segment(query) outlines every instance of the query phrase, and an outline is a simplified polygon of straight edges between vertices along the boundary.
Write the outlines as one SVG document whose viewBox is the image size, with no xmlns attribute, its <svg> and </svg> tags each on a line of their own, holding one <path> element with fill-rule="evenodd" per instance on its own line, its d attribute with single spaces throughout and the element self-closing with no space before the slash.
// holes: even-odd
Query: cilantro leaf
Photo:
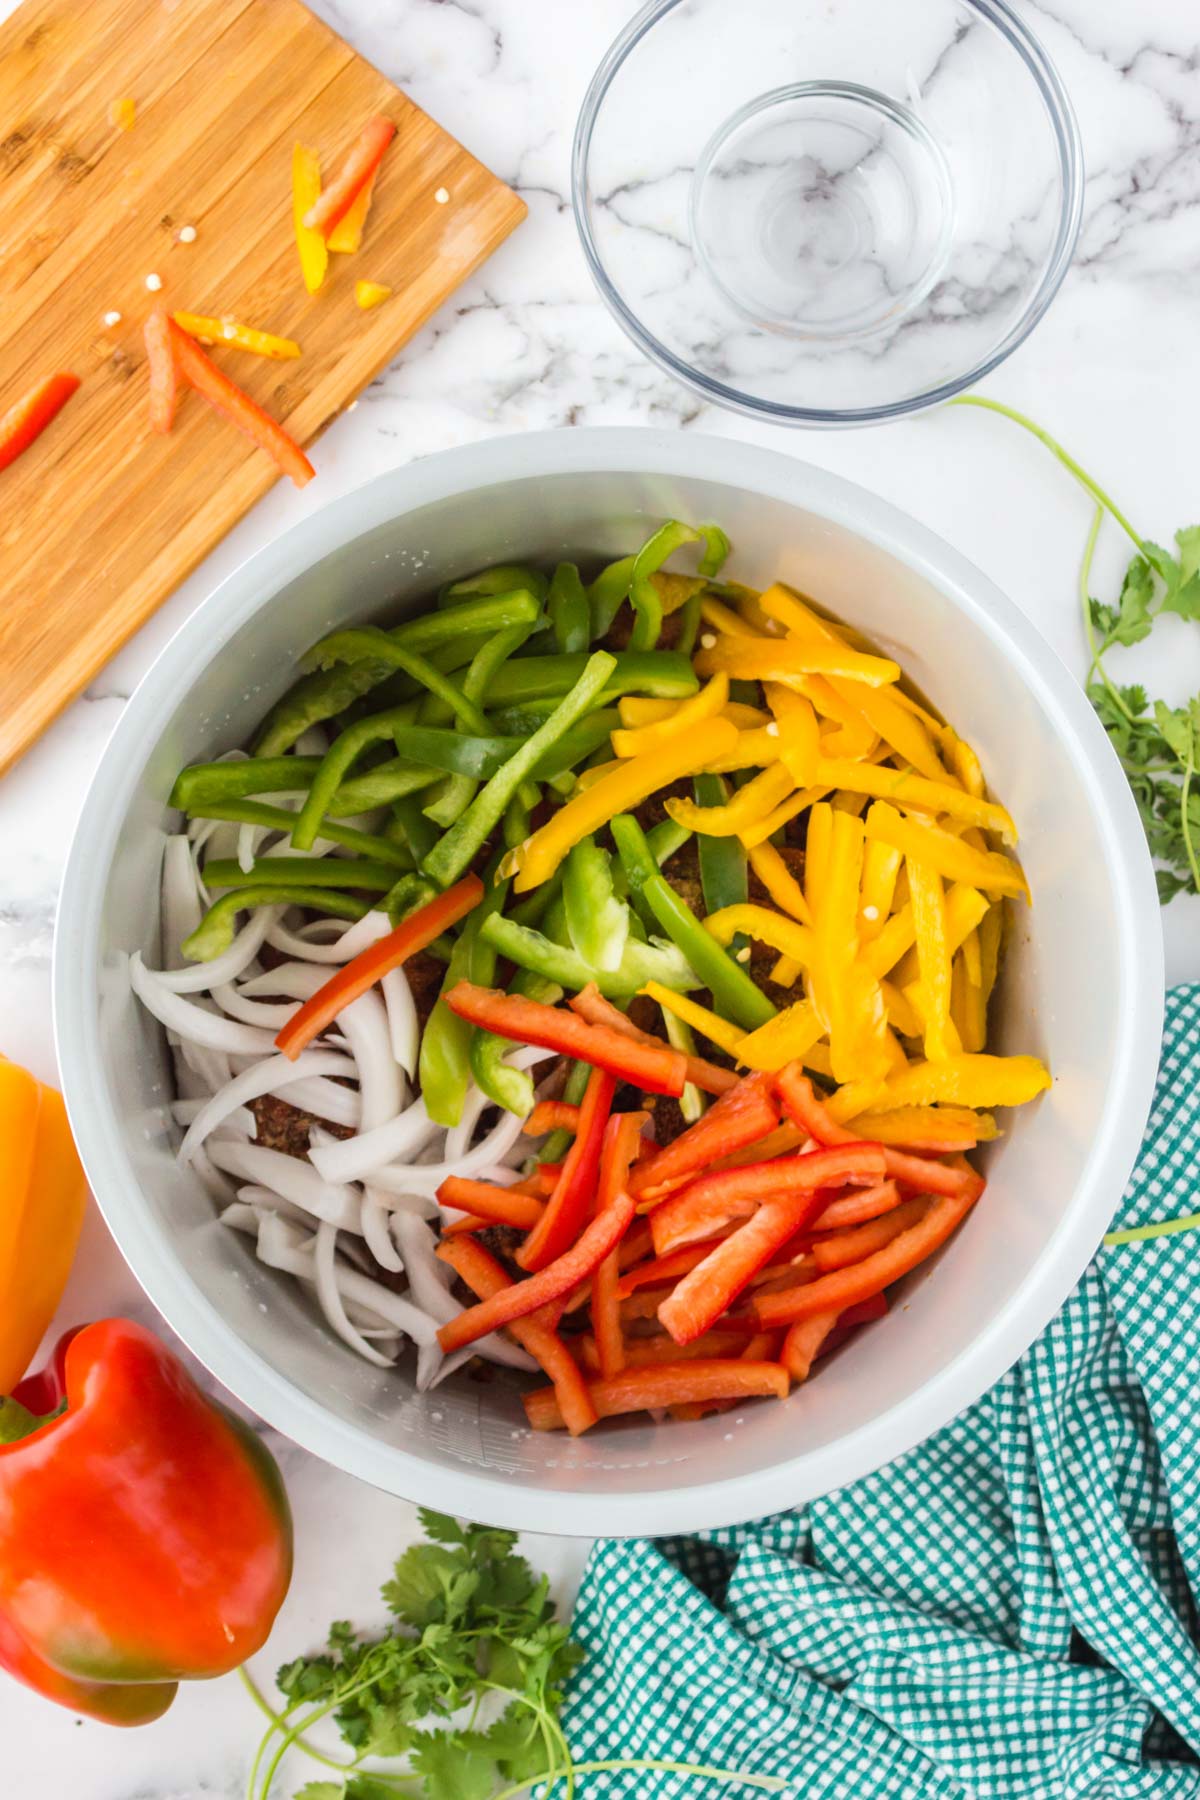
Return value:
<svg viewBox="0 0 1200 1800">
<path fill-rule="evenodd" d="M 438 1731 L 420 1734 L 411 1755 L 412 1766 L 422 1777 L 427 1800 L 487 1800 L 495 1786 L 495 1763 L 488 1754 L 471 1743 L 468 1734 Z"/>
<path fill-rule="evenodd" d="M 471 1568 L 466 1552 L 461 1549 L 451 1550 L 435 1545 L 411 1545 L 396 1563 L 393 1576 L 381 1589 L 385 1602 L 398 1619 L 418 1629 L 431 1623 L 461 1616 L 479 1582 L 479 1573 Z"/>
</svg>

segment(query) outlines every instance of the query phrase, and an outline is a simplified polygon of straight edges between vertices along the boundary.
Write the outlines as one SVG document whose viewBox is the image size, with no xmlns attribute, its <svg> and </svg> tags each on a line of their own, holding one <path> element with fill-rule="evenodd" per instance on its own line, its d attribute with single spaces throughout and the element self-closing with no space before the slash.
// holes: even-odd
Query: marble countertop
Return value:
<svg viewBox="0 0 1200 1800">
<path fill-rule="evenodd" d="M 128 695 L 169 635 L 228 571 L 315 508 L 380 471 L 453 444 L 550 425 L 646 424 L 752 439 L 846 475 L 911 513 L 969 557 L 1017 601 L 1073 670 L 1084 668 L 1075 583 L 1089 506 L 1035 444 L 978 412 L 946 411 L 882 429 L 839 434 L 791 433 L 713 411 L 644 360 L 624 338 L 592 290 L 569 211 L 568 164 L 573 123 L 591 70 L 632 9 L 630 0 L 577 0 L 569 6 L 502 0 L 318 0 L 317 10 L 528 200 L 529 220 L 319 443 L 320 481 L 300 494 L 279 483 L 0 785 L 0 1050 L 53 1081 L 49 965 L 56 895 L 75 818 L 103 745 Z M 1198 516 L 1194 401 L 1200 389 L 1200 24 L 1187 0 L 1145 0 L 1136 8 L 1078 0 L 1017 1 L 1059 67 L 1079 113 L 1088 170 L 1084 225 L 1075 265 L 1047 318 L 985 390 L 1031 412 L 1077 451 L 1149 536 L 1162 540 Z M 257 1719 L 234 1679 L 187 1688 L 163 1721 L 128 1735 L 70 1717 L 8 1682 L 0 1690 L 5 1739 L 3 1790 L 10 1800 L 188 1800 L 241 1794 Z M 333 1616 L 377 1617 L 377 1586 L 414 1531 L 414 1511 L 275 1441 L 297 1516 L 297 1576 L 259 1670 L 266 1682 L 282 1657 L 313 1646 Z M 125 1309 L 151 1313 L 93 1211 L 61 1313 L 62 1324 Z M 1200 641 L 1193 626 L 1170 620 L 1123 666 L 1177 702 L 1200 688 Z M 1200 901 L 1176 901 L 1164 916 L 1169 981 L 1200 978 Z M 568 1598 L 587 1545 L 541 1538 L 527 1546 Z M 1123 564 L 1115 532 L 1105 538 L 1098 579 L 1111 585 Z"/>
</svg>

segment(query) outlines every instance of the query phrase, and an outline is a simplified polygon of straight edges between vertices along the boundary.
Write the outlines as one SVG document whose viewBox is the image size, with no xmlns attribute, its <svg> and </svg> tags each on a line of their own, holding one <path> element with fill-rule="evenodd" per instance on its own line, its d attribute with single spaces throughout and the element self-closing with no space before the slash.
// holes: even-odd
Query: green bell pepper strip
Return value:
<svg viewBox="0 0 1200 1800">
<path fill-rule="evenodd" d="M 524 842 L 530 832 L 531 809 L 523 792 L 524 782 L 509 801 L 503 815 L 501 828 L 503 841 L 506 849 L 512 849 Z"/>
<path fill-rule="evenodd" d="M 470 1077 L 470 1050 L 475 1028 L 452 1011 L 444 998 L 461 979 L 483 986 L 492 985 L 498 956 L 493 945 L 483 939 L 480 932 L 487 919 L 502 907 L 510 884 L 494 880 L 498 858 L 484 875 L 485 897 L 465 919 L 452 951 L 441 991 L 422 1034 L 417 1074 L 422 1098 L 430 1117 L 446 1127 L 459 1124 Z"/>
<path fill-rule="evenodd" d="M 195 961 L 210 961 L 229 948 L 233 941 L 237 916 L 243 911 L 269 905 L 296 906 L 328 915 L 353 920 L 361 919 L 370 909 L 368 903 L 352 895 L 325 888 L 260 886 L 239 888 L 226 893 L 216 900 L 180 947 L 183 954 Z"/>
<path fill-rule="evenodd" d="M 204 865 L 203 880 L 210 888 L 281 887 L 333 888 L 385 892 L 391 889 L 398 876 L 394 864 L 363 859 L 280 857 L 257 858 L 250 871 L 244 871 L 235 859 L 214 859 Z"/>
<path fill-rule="evenodd" d="M 591 1073 L 590 1065 L 580 1062 L 573 1062 L 568 1072 L 563 1090 L 563 1099 L 569 1103 L 577 1106 L 581 1104 Z M 541 1164 L 561 1161 L 572 1143 L 574 1134 L 561 1128 L 552 1132 L 536 1155 L 536 1161 Z"/>
<path fill-rule="evenodd" d="M 701 834 L 696 842 L 705 913 L 713 914 L 730 905 L 745 904 L 748 900 L 748 868 L 745 850 L 737 837 L 718 837 Z M 729 795 L 727 784 L 716 774 L 701 774 L 694 778 L 693 784 L 696 803 L 703 806 L 719 806 L 727 803 Z M 740 932 L 730 942 L 724 953 L 740 965 L 743 960 L 736 955 L 750 941 Z"/>
<path fill-rule="evenodd" d="M 480 648 L 470 665 L 462 685 L 463 697 L 481 707 L 497 671 L 529 636 L 529 627 L 515 626 L 497 634 Z M 474 798 L 478 784 L 476 772 L 456 774 L 433 803 L 424 809 L 429 819 L 445 829 L 453 824 Z M 460 717 L 456 722 L 460 735 L 466 729 Z M 492 774 L 494 770 L 479 770 L 478 774 Z"/>
<path fill-rule="evenodd" d="M 442 779 L 444 772 L 440 769 L 411 764 L 406 758 L 392 758 L 342 784 L 333 795 L 329 804 L 329 813 L 338 818 L 354 817 L 397 802 L 403 798 L 421 791 Z"/>
<path fill-rule="evenodd" d="M 694 652 L 701 622 L 701 596 L 699 592 L 689 597 L 680 610 L 680 631 L 674 647 L 677 652 L 690 657 Z"/>
<path fill-rule="evenodd" d="M 378 862 L 391 863 L 397 870 L 407 870 L 413 866 L 413 857 L 404 846 L 385 837 L 365 832 L 327 820 L 322 827 L 322 835 L 331 841 Z M 199 807 L 189 813 L 194 818 L 258 825 L 290 832 L 297 815 L 287 809 L 249 800 L 242 800 Z"/>
<path fill-rule="evenodd" d="M 189 813 L 198 813 L 201 807 L 216 804 L 224 805 L 253 794 L 294 792 L 309 788 L 322 759 L 312 756 L 254 757 L 239 761 L 223 761 L 190 765 L 179 771 L 167 803 Z"/>
<path fill-rule="evenodd" d="M 636 557 L 626 556 L 606 566 L 593 580 L 587 591 L 591 621 L 591 631 L 593 642 L 606 636 L 621 605 L 628 595 Z"/>
<path fill-rule="evenodd" d="M 657 868 L 639 823 L 628 813 L 611 820 L 611 830 L 632 889 L 644 895 L 660 926 L 696 972 L 699 985 L 710 989 L 715 1010 L 724 1018 L 750 1031 L 776 1017 L 777 1009 L 740 966 L 732 962 Z"/>
<path fill-rule="evenodd" d="M 555 703 L 573 687 L 587 663 L 586 655 L 515 655 L 497 673 L 488 695 L 489 729 L 520 735 L 536 730 L 553 709 Z M 698 691 L 699 681 L 689 659 L 673 651 L 634 652 L 614 652 L 615 670 L 595 703 L 606 707 L 628 692 L 659 698 L 686 698 Z M 450 715 L 447 710 L 438 722 L 447 722 Z"/>
<path fill-rule="evenodd" d="M 600 651 L 592 655 L 572 688 L 546 722 L 485 785 L 462 816 L 422 862 L 423 871 L 445 888 L 462 875 L 494 828 L 520 784 L 530 776 L 545 754 L 579 718 L 591 709 L 613 670 L 616 659 Z M 509 661 L 506 670 L 520 665 Z"/>
<path fill-rule="evenodd" d="M 692 1057 L 697 1056 L 697 1047 L 694 1034 L 689 1024 L 664 1007 L 660 1009 L 667 1041 L 675 1048 Z M 679 1100 L 681 1114 L 687 1124 L 696 1123 L 706 1110 L 706 1097 L 696 1085 L 686 1081 Z"/>
<path fill-rule="evenodd" d="M 655 825 L 645 834 L 647 843 L 653 857 L 660 869 L 693 835 L 691 830 L 679 825 L 669 817 Z"/>
<path fill-rule="evenodd" d="M 576 565 L 564 561 L 556 566 L 546 599 L 546 605 L 557 650 L 562 653 L 571 654 L 586 652 L 591 640 L 591 617 L 588 599 Z"/>
<path fill-rule="evenodd" d="M 420 805 L 413 796 L 405 796 L 396 800 L 392 805 L 393 820 L 403 834 L 404 840 L 417 865 L 437 841 L 438 832 L 422 811 Z"/>
<path fill-rule="evenodd" d="M 566 800 L 574 791 L 578 782 L 578 777 L 574 770 L 565 770 L 557 774 L 547 777 L 545 783 L 558 798 Z"/>
<path fill-rule="evenodd" d="M 414 871 L 404 875 L 389 889 L 381 903 L 381 909 L 386 911 L 394 928 L 419 907 L 425 905 L 437 895 L 436 886 L 425 877 Z"/>
<path fill-rule="evenodd" d="M 659 594 L 650 578 L 679 547 L 703 539 L 705 550 L 699 564 L 699 574 L 709 577 L 716 575 L 729 552 L 729 540 L 720 528 L 711 524 L 692 527 L 674 519 L 664 523 L 643 545 L 635 557 L 629 585 L 629 598 L 636 615 L 630 640 L 630 650 L 650 650 L 657 643 L 662 624 L 662 608 Z"/>
<path fill-rule="evenodd" d="M 471 1040 L 470 1053 L 471 1070 L 478 1087 L 496 1104 L 519 1116 L 527 1116 L 534 1106 L 534 1081 L 528 1071 L 511 1068 L 504 1063 L 503 1057 L 518 1046 L 511 1040 L 477 1028 Z M 561 986 L 527 970 L 518 969 L 508 989 L 511 993 L 547 1004 L 554 1004 L 563 996 Z"/>
<path fill-rule="evenodd" d="M 533 625 L 540 616 L 540 603 L 531 593 L 521 590 L 480 597 L 448 611 L 426 612 L 387 630 L 371 626 L 342 628 L 317 641 L 300 660 L 306 669 L 328 669 L 334 664 L 374 658 L 380 653 L 380 639 L 393 647 L 421 653 L 468 633 L 492 633 L 522 623 Z"/>
<path fill-rule="evenodd" d="M 629 937 L 619 967 L 613 971 L 596 970 L 572 948 L 554 942 L 550 936 L 498 915 L 487 920 L 480 934 L 511 962 L 577 993 L 591 981 L 610 999 L 629 1001 L 650 979 L 683 993 L 702 985 L 682 954 L 672 945 L 659 942 L 644 945 Z"/>
<path fill-rule="evenodd" d="M 567 927 L 571 945 L 586 962 L 600 971 L 611 972 L 619 968 L 629 934 L 629 908 L 615 895 L 610 854 L 589 837 L 576 844 L 566 858 L 563 891 Z"/>
<path fill-rule="evenodd" d="M 561 864 L 559 868 L 548 880 L 515 904 L 508 916 L 516 923 L 526 926 L 538 926 L 551 905 L 560 898 L 565 870 Z"/>
<path fill-rule="evenodd" d="M 545 598 L 548 583 L 546 576 L 531 566 L 518 564 L 502 564 L 493 566 L 443 586 L 438 595 L 437 604 L 439 608 L 458 607 L 465 601 L 483 596 L 503 595 L 522 590 L 530 592 L 540 601 Z"/>
</svg>

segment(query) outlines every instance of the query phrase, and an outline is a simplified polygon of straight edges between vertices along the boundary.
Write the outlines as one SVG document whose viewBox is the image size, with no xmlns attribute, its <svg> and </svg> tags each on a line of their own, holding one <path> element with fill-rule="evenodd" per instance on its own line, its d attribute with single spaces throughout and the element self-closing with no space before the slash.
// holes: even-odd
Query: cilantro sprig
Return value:
<svg viewBox="0 0 1200 1800">
<path fill-rule="evenodd" d="M 1129 779 L 1154 861 L 1160 901 L 1164 906 L 1180 892 L 1200 892 L 1200 693 L 1177 709 L 1150 699 L 1141 685 L 1120 685 L 1112 679 L 1104 658 L 1114 649 L 1133 647 L 1148 637 L 1157 619 L 1168 614 L 1200 621 L 1200 525 L 1175 532 L 1175 552 L 1141 536 L 1113 500 L 1051 435 L 1014 407 L 977 395 L 962 395 L 953 403 L 977 406 L 1011 419 L 1042 442 L 1097 503 L 1081 563 L 1079 593 L 1090 659 L 1085 688 Z M 1108 513 L 1136 547 L 1115 603 L 1104 603 L 1091 596 L 1091 570 L 1103 514 Z"/>
<path fill-rule="evenodd" d="M 786 1784 L 779 1778 L 662 1759 L 611 1759 L 575 1764 L 560 1719 L 564 1682 L 583 1655 L 558 1617 L 547 1584 L 515 1550 L 515 1533 L 459 1522 L 423 1508 L 419 1514 L 428 1540 L 408 1547 L 381 1591 L 392 1621 L 382 1636 L 363 1636 L 346 1620 L 332 1625 L 324 1652 L 287 1662 L 275 1677 L 286 1704 L 276 1712 L 242 1669 L 242 1680 L 269 1722 L 258 1747 L 247 1786 L 248 1800 L 267 1800 L 284 1755 L 293 1746 L 332 1771 L 332 1778 L 307 1782 L 294 1797 L 299 1800 L 509 1800 L 544 1781 L 547 1795 L 561 1782 L 563 1800 L 572 1800 L 578 1775 L 611 1771 L 675 1772 L 778 1794 Z M 306 1733 L 330 1716 L 353 1756 L 339 1761 L 307 1742 Z M 362 1765 L 387 1758 L 404 1760 L 397 1772 Z"/>
</svg>

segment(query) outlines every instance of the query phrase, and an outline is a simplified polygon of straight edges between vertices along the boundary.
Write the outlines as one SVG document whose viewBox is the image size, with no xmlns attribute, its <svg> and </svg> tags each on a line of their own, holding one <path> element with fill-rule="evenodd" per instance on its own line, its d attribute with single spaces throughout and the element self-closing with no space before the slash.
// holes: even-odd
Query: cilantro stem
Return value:
<svg viewBox="0 0 1200 1800">
<path fill-rule="evenodd" d="M 1106 509 L 1144 556 L 1145 552 L 1144 541 L 1109 495 L 1105 492 L 1058 441 L 1026 415 L 1005 403 L 975 394 L 957 395 L 948 405 L 971 405 L 997 413 L 1020 425 L 1038 439 L 1092 496 L 1098 505 Z"/>
<path fill-rule="evenodd" d="M 1090 657 L 1088 679 L 1093 673 L 1099 676 L 1113 703 L 1129 723 L 1133 724 L 1133 717 L 1123 699 L 1111 680 L 1103 663 L 1104 646 L 1097 645 L 1091 617 L 1089 592 L 1091 569 L 1100 527 L 1103 519 L 1103 507 L 1097 502 L 1088 535 L 1080 568 L 1079 589 L 1082 616 Z"/>
<path fill-rule="evenodd" d="M 1112 1231 L 1105 1235 L 1103 1241 L 1106 1246 L 1118 1246 L 1188 1231 L 1200 1226 L 1200 1212 L 1139 1227 Z"/>
<path fill-rule="evenodd" d="M 732 1782 L 764 1792 L 782 1793 L 788 1784 L 782 1777 L 753 1775 L 747 1772 L 706 1765 L 659 1759 L 608 1759 L 573 1763 L 571 1771 L 575 1776 L 609 1772 L 657 1772 L 681 1774 L 700 1780 Z M 566 1778 L 563 1774 L 542 1774 L 503 1789 L 492 1800 L 510 1800 L 542 1782 L 546 1782 L 548 1791 L 558 1781 Z"/>
<path fill-rule="evenodd" d="M 1188 807 L 1190 787 L 1195 770 L 1194 734 L 1189 746 L 1189 753 L 1184 766 L 1184 772 L 1181 790 L 1181 825 L 1183 839 L 1196 891 L 1200 894 L 1200 867 L 1195 846 L 1192 838 Z"/>
<path fill-rule="evenodd" d="M 271 1728 L 266 1735 L 267 1742 L 276 1730 L 284 1733 L 288 1730 L 287 1715 L 273 1710 L 243 1664 L 237 1672 L 248 1694 L 258 1708 L 271 1723 Z M 328 1768 L 344 1773 L 353 1766 L 327 1755 L 297 1737 L 294 1742 L 297 1747 L 312 1759 Z"/>
</svg>

